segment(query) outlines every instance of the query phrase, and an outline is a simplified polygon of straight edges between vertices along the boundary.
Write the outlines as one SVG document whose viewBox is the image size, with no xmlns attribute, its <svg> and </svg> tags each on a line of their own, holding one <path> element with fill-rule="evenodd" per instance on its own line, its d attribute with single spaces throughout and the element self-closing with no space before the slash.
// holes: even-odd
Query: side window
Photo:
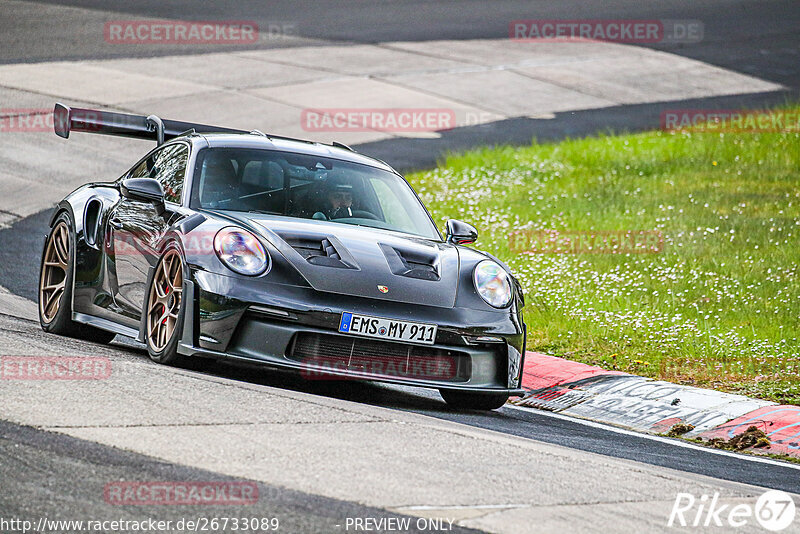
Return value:
<svg viewBox="0 0 800 534">
<path fill-rule="evenodd" d="M 156 154 L 152 154 L 147 158 L 140 163 L 130 171 L 127 177 L 134 178 L 143 178 L 150 177 L 150 172 L 153 167 L 153 160 Z"/>
<path fill-rule="evenodd" d="M 165 192 L 165 200 L 176 203 L 180 203 L 188 158 L 188 147 L 183 144 L 175 144 L 154 152 L 130 171 L 128 178 L 155 178 L 160 182 Z"/>
<path fill-rule="evenodd" d="M 167 147 L 153 154 L 154 161 L 154 165 L 150 172 L 151 176 L 160 182 L 165 192 L 165 197 L 168 202 L 180 203 L 183 189 L 189 150 L 187 146 L 183 144 L 176 144 Z"/>
</svg>

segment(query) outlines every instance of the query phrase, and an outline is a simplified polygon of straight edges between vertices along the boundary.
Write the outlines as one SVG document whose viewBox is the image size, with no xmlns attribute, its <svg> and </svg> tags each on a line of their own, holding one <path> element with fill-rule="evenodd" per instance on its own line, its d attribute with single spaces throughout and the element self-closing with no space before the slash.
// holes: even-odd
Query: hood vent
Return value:
<svg viewBox="0 0 800 534">
<path fill-rule="evenodd" d="M 379 245 L 385 256 L 392 272 L 397 275 L 424 280 L 437 281 L 441 279 L 439 256 L 438 251 L 434 248 L 429 250 L 409 249 L 383 244 Z"/>
<path fill-rule="evenodd" d="M 238 214 L 229 212 L 244 224 L 258 226 L 258 230 L 287 262 L 286 266 L 304 278 L 314 291 L 369 300 L 374 303 L 383 301 L 450 309 L 455 305 L 460 279 L 460 254 L 472 254 L 453 245 L 377 229 L 315 220 L 272 216 L 265 214 Z M 377 287 L 384 285 L 390 287 L 389 293 L 382 293 Z"/>
<path fill-rule="evenodd" d="M 339 241 L 335 237 L 300 233 L 281 232 L 277 234 L 310 264 L 338 268 L 357 268 L 350 255 Z"/>
</svg>

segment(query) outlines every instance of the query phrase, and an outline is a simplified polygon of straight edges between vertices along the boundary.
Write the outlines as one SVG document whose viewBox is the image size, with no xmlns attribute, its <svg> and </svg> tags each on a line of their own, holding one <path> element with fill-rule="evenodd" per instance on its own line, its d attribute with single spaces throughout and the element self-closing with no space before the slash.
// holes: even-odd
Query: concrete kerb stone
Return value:
<svg viewBox="0 0 800 534">
<path fill-rule="evenodd" d="M 523 387 L 530 392 L 521 399 L 514 401 L 514 405 L 538 408 L 648 433 L 664 433 L 677 423 L 689 424 L 695 427 L 685 437 L 720 438 L 728 439 L 754 425 L 762 427 L 774 444 L 767 452 L 800 456 L 800 406 L 780 406 L 772 402 L 716 391 L 671 383 L 604 369 L 547 355 L 527 352 L 523 374 Z"/>
</svg>

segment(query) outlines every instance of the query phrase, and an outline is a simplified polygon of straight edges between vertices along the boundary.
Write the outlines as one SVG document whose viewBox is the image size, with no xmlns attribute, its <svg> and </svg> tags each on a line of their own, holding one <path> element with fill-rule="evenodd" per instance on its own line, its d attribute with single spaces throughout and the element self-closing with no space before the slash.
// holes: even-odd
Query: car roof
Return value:
<svg viewBox="0 0 800 534">
<path fill-rule="evenodd" d="M 383 161 L 360 154 L 346 148 L 309 141 L 279 137 L 273 137 L 265 134 L 213 133 L 206 133 L 202 134 L 193 134 L 188 137 L 198 140 L 204 140 L 210 148 L 235 148 L 260 149 L 281 151 L 315 156 L 326 157 L 370 166 L 398 174 L 394 169 Z"/>
</svg>

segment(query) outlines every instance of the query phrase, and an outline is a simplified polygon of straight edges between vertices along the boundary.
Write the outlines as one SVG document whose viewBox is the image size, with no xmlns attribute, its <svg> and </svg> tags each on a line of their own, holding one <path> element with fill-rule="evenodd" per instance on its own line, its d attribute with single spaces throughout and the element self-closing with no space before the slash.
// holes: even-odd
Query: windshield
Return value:
<svg viewBox="0 0 800 534">
<path fill-rule="evenodd" d="M 263 213 L 393 230 L 437 240 L 441 237 L 424 208 L 408 184 L 399 176 L 377 168 L 330 158 L 259 149 L 209 148 L 199 152 L 195 170 L 191 204 L 192 208 L 200 208 Z"/>
</svg>

